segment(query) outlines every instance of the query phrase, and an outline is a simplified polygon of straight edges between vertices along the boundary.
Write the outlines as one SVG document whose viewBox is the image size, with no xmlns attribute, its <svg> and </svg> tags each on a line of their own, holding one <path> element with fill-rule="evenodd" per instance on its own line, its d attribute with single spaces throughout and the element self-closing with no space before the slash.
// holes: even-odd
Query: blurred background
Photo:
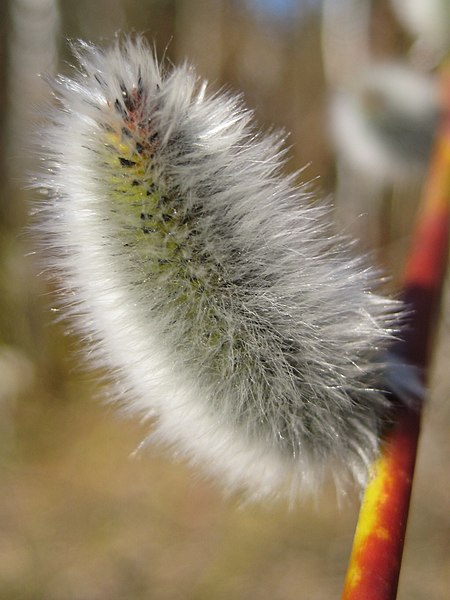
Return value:
<svg viewBox="0 0 450 600">
<path fill-rule="evenodd" d="M 103 401 L 98 378 L 81 367 L 82 342 L 55 313 L 55 291 L 38 275 L 28 217 L 40 195 L 26 191 L 32 174 L 42 168 L 29 147 L 50 95 L 42 76 L 68 70 L 71 60 L 67 39 L 80 38 L 107 45 L 118 32 L 141 31 L 163 56 L 175 63 L 188 59 L 212 87 L 242 91 L 261 128 L 280 127 L 290 132 L 287 171 L 300 170 L 298 181 L 308 181 L 321 197 L 333 197 L 336 228 L 358 237 L 361 249 L 371 254 L 389 276 L 388 291 L 397 291 L 439 112 L 435 71 L 450 47 L 450 1 L 439 0 L 173 0 L 0 0 L 0 597 L 10 600 L 113 600 L 122 598 L 165 600 L 327 600 L 339 598 L 358 512 L 357 494 L 338 504 L 332 489 L 314 501 L 300 501 L 297 505 L 241 506 L 238 500 L 224 499 L 218 489 L 167 456 L 152 449 L 136 458 L 131 455 L 148 432 L 143 425 L 125 420 Z M 449 435 L 450 415 L 450 297 L 445 293 L 436 339 L 429 402 L 425 415 L 398 599 L 402 600 L 443 600 L 450 589 Z"/>
</svg>

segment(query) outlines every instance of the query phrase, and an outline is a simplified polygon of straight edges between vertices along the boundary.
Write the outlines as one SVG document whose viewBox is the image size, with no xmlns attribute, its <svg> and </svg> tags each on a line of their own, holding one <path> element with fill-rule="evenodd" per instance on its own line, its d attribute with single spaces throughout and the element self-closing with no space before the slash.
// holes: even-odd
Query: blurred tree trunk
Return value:
<svg viewBox="0 0 450 600">
<path fill-rule="evenodd" d="M 199 75 L 212 81 L 220 81 L 223 59 L 223 20 L 224 4 L 223 0 L 178 0 L 176 7 L 175 30 L 175 45 L 176 61 L 181 62 L 187 59 L 195 64 Z"/>
<path fill-rule="evenodd" d="M 4 140 L 6 125 L 6 101 L 7 87 L 6 83 L 7 73 L 6 64 L 7 66 L 7 31 L 9 18 L 8 11 L 8 0 L 0 0 L 0 91 L 0 139 Z M 5 217 L 4 213 L 5 199 L 5 180 L 6 176 L 5 169 L 5 145 L 3 142 L 0 146 L 0 224 L 0 232 L 3 225 Z"/>
</svg>

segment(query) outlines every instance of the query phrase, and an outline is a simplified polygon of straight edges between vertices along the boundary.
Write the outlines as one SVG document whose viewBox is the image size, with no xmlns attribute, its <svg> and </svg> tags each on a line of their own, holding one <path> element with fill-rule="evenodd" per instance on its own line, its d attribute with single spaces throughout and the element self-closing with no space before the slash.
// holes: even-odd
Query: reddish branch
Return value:
<svg viewBox="0 0 450 600">
<path fill-rule="evenodd" d="M 399 409 L 394 420 L 394 425 L 387 434 L 382 455 L 374 469 L 374 476 L 367 489 L 362 504 L 351 557 L 344 587 L 343 600 L 394 600 L 396 595 L 405 535 L 420 425 L 421 406 L 413 409 Z M 450 78 L 448 69 L 443 74 L 444 107 L 442 121 L 437 138 L 411 248 L 404 275 L 403 298 L 412 310 L 410 321 L 402 340 L 394 350 L 403 360 L 419 368 L 423 381 L 427 379 L 427 370 L 431 349 L 436 313 L 438 308 L 446 268 L 449 240 L 450 208 Z"/>
</svg>

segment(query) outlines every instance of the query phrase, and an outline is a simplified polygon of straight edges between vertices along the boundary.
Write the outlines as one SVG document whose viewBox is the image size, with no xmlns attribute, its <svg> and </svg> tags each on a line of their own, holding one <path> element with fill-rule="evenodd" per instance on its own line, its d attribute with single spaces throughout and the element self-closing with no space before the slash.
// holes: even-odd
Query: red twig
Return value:
<svg viewBox="0 0 450 600">
<path fill-rule="evenodd" d="M 400 408 L 395 416 L 395 424 L 387 434 L 382 454 L 374 469 L 374 475 L 366 490 L 361 509 L 343 592 L 343 600 L 394 600 L 396 596 L 405 535 L 420 425 L 421 406 L 414 408 Z M 446 265 L 449 241 L 450 211 L 450 78 L 448 72 L 443 72 L 444 114 L 438 134 L 410 252 L 404 275 L 403 298 L 412 311 L 412 317 L 401 342 L 394 350 L 404 361 L 419 368 L 424 382 L 426 378 L 434 326 Z"/>
</svg>

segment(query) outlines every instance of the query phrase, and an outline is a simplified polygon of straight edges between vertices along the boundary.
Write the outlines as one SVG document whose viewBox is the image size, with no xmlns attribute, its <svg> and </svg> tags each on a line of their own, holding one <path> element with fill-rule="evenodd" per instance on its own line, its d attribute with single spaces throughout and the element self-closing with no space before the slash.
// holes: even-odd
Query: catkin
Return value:
<svg viewBox="0 0 450 600">
<path fill-rule="evenodd" d="M 167 446 L 210 475 L 217 477 L 227 490 L 243 490 L 249 497 L 274 496 L 314 488 L 330 473 L 339 485 L 352 478 L 362 484 L 378 448 L 379 433 L 389 404 L 380 389 L 380 354 L 391 338 L 398 304 L 373 292 L 378 274 L 354 254 L 351 242 L 332 233 L 327 209 L 282 173 L 284 152 L 282 136 L 258 134 L 240 98 L 227 93 L 209 94 L 188 65 L 164 70 L 141 37 L 118 41 L 106 50 L 81 42 L 73 49 L 80 65 L 72 78 L 60 76 L 53 85 L 58 104 L 50 110 L 49 123 L 39 135 L 47 171 L 38 176 L 36 185 L 47 190 L 47 199 L 37 209 L 47 268 L 62 281 L 62 302 L 90 345 L 89 360 L 112 371 L 118 400 L 132 412 L 155 420 L 150 438 Z"/>
</svg>

